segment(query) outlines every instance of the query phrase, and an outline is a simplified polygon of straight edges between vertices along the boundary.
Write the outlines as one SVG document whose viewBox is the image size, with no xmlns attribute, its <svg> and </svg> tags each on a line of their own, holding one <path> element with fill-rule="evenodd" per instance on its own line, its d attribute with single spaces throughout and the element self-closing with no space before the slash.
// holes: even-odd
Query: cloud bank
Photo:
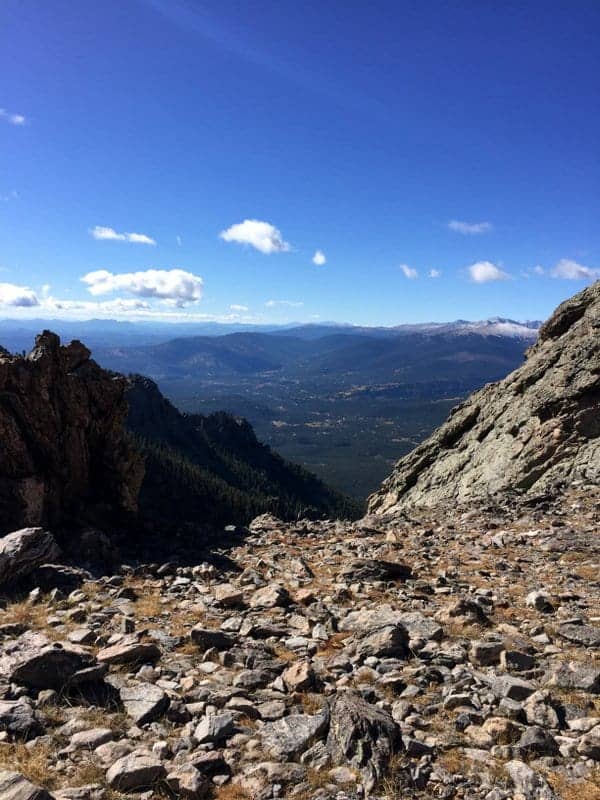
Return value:
<svg viewBox="0 0 600 800">
<path fill-rule="evenodd" d="M 274 300 L 272 299 L 265 302 L 265 306 L 271 308 L 279 306 L 294 307 L 301 307 L 305 304 L 302 302 L 283 300 Z"/>
<path fill-rule="evenodd" d="M 269 254 L 280 252 L 286 252 L 291 249 L 291 245 L 283 239 L 281 232 L 275 226 L 270 223 L 253 219 L 247 219 L 240 223 L 235 224 L 218 234 L 222 240 L 250 246 L 262 253 Z"/>
<path fill-rule="evenodd" d="M 91 236 L 98 240 L 127 241 L 127 242 L 141 244 L 156 245 L 156 241 L 145 234 L 130 232 L 119 233 L 112 228 L 103 226 L 96 226 L 89 231 Z"/>
<path fill-rule="evenodd" d="M 22 126 L 26 124 L 26 118 L 24 115 L 7 111 L 6 109 L 0 108 L 0 119 L 5 121 L 12 125 L 18 126 Z"/>
<path fill-rule="evenodd" d="M 418 271 L 405 264 L 400 265 L 401 270 L 404 274 L 407 279 L 412 280 L 418 278 Z"/>
<path fill-rule="evenodd" d="M 570 259 L 561 259 L 551 271 L 551 276 L 555 278 L 571 280 L 594 280 L 600 277 L 600 270 L 588 267 Z"/>
<path fill-rule="evenodd" d="M 484 283 L 505 280 L 509 279 L 509 275 L 491 262 L 487 261 L 483 261 L 472 264 L 468 269 L 471 280 L 476 283 Z"/>
<path fill-rule="evenodd" d="M 38 306 L 40 302 L 35 292 L 30 288 L 9 283 L 0 283 L 0 306 L 19 308 L 26 308 Z"/>
<path fill-rule="evenodd" d="M 80 280 L 88 286 L 88 290 L 92 295 L 97 296 L 122 291 L 141 297 L 158 299 L 181 308 L 188 304 L 201 300 L 203 283 L 202 278 L 191 273 L 180 269 L 164 270 L 149 269 L 144 271 L 117 274 L 104 270 L 93 271 L 83 276 Z"/>
<path fill-rule="evenodd" d="M 453 231 L 465 235 L 476 235 L 489 232 L 493 229 L 493 225 L 489 222 L 470 223 L 468 222 L 456 220 L 451 220 L 448 224 L 448 228 Z"/>
</svg>

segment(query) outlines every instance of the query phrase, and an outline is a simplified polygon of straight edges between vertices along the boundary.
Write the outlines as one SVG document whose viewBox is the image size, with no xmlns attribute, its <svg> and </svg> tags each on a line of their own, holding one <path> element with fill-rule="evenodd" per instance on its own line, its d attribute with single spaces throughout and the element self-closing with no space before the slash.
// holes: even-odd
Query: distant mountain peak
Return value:
<svg viewBox="0 0 600 800">
<path fill-rule="evenodd" d="M 599 281 L 558 306 L 550 319 L 540 327 L 538 340 L 528 351 L 526 362 L 500 382 L 487 385 L 454 410 L 446 422 L 429 438 L 398 462 L 392 474 L 370 499 L 370 512 L 381 513 L 416 506 L 426 506 L 471 501 L 509 491 L 538 493 L 565 482 L 580 481 L 600 484 L 600 285 Z M 509 321 L 491 325 L 513 325 Z"/>
</svg>

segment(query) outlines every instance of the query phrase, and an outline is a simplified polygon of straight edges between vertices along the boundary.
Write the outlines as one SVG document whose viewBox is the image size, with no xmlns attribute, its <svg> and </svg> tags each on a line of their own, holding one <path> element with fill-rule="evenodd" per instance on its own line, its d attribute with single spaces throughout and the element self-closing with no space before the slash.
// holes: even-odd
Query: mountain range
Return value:
<svg viewBox="0 0 600 800">
<path fill-rule="evenodd" d="M 124 374 L 141 374 L 150 378 L 178 409 L 192 415 L 227 411 L 235 417 L 247 417 L 260 440 L 291 462 L 298 463 L 341 492 L 362 499 L 377 488 L 399 456 L 411 449 L 441 423 L 452 406 L 474 389 L 501 378 L 521 364 L 527 348 L 536 340 L 538 325 L 497 318 L 478 322 L 463 321 L 373 328 L 329 323 L 236 331 L 214 323 L 198 326 L 102 321 L 55 323 L 63 336 L 83 338 L 92 348 L 95 360 L 104 367 Z M 0 341 L 8 350 L 26 352 L 31 344 L 31 323 L 5 321 L 0 323 Z M 197 330 L 210 331 L 210 335 L 186 335 Z M 369 460 L 372 469 L 364 470 L 360 465 Z"/>
</svg>

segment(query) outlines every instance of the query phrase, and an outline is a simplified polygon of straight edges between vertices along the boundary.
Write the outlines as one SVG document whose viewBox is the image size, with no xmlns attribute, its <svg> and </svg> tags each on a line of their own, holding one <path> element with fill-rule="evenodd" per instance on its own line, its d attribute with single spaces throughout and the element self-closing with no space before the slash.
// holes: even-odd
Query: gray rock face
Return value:
<svg viewBox="0 0 600 800">
<path fill-rule="evenodd" d="M 510 776 L 517 791 L 527 800 L 556 800 L 556 796 L 544 778 L 525 763 L 518 760 L 512 760 L 506 764 L 506 769 Z"/>
<path fill-rule="evenodd" d="M 38 567 L 48 561 L 58 557 L 59 549 L 51 533 L 39 527 L 31 527 L 12 532 L 0 539 L 0 586 L 11 583 L 31 573 Z"/>
<path fill-rule="evenodd" d="M 557 665 L 550 673 L 548 683 L 551 686 L 556 686 L 562 689 L 573 690 L 580 690 L 595 694 L 600 694 L 600 669 L 592 665 L 588 665 L 575 662 L 570 662 L 566 664 Z"/>
<path fill-rule="evenodd" d="M 220 650 L 226 650 L 233 646 L 234 642 L 234 637 L 230 636 L 226 633 L 220 631 L 205 628 L 201 625 L 194 626 L 190 633 L 192 642 L 198 646 L 202 650 L 207 650 L 213 648 Z"/>
<path fill-rule="evenodd" d="M 589 647 L 594 648 L 600 647 L 600 626 L 564 624 L 559 627 L 558 631 L 561 636 L 569 641 Z"/>
<path fill-rule="evenodd" d="M 105 671 L 105 667 L 97 663 L 95 657 L 83 650 L 65 642 L 49 642 L 43 634 L 29 633 L 24 634 L 11 645 L 5 648 L 0 657 L 0 676 L 7 678 L 10 682 L 36 689 L 52 689 L 59 690 L 67 686 L 100 679 Z"/>
<path fill-rule="evenodd" d="M 356 559 L 344 567 L 340 573 L 340 577 L 345 580 L 352 581 L 403 581 L 411 577 L 411 569 L 406 565 L 401 563 L 382 560 L 370 559 Z"/>
<path fill-rule="evenodd" d="M 103 370 L 90 358 L 90 351 L 78 340 L 61 347 L 59 337 L 47 330 L 36 337 L 35 347 L 26 357 L 12 356 L 0 349 L 0 390 L 3 400 L 0 412 L 0 533 L 31 525 L 51 525 L 83 517 L 88 520 L 107 503 L 116 510 L 135 511 L 144 469 L 143 461 L 126 438 L 123 424 L 127 413 L 125 394 L 126 381 Z"/>
<path fill-rule="evenodd" d="M 168 698 L 165 692 L 158 687 L 148 683 L 144 683 L 133 686 L 127 686 L 120 689 L 120 696 L 127 714 L 132 718 L 137 725 L 143 725 L 160 717 L 166 710 L 169 704 Z"/>
<path fill-rule="evenodd" d="M 151 642 L 144 642 L 139 640 L 134 636 L 124 638 L 116 644 L 99 651 L 97 656 L 99 661 L 106 664 L 120 664 L 140 662 L 148 662 L 153 661 L 160 657 L 161 652 L 158 646 Z"/>
<path fill-rule="evenodd" d="M 4 731 L 8 733 L 9 737 L 20 740 L 25 740 L 33 738 L 42 732 L 41 726 L 30 704 L 21 700 L 16 701 L 0 701 L 0 731 Z"/>
<path fill-rule="evenodd" d="M 378 628 L 371 629 L 358 639 L 356 650 L 356 654 L 361 658 L 375 657 L 380 658 L 403 658 L 408 654 L 409 637 L 406 628 L 400 624 L 394 625 L 385 625 Z"/>
<path fill-rule="evenodd" d="M 233 734 L 234 729 L 233 716 L 228 713 L 223 714 L 210 714 L 204 717 L 197 727 L 194 733 L 195 740 L 200 744 L 209 742 L 213 743 L 222 741 Z"/>
<path fill-rule="evenodd" d="M 267 724 L 260 731 L 263 744 L 266 750 L 276 757 L 286 759 L 292 759 L 299 756 L 303 752 L 326 730 L 328 721 L 328 713 L 314 715 L 300 714 L 294 714 Z"/>
<path fill-rule="evenodd" d="M 380 514 L 413 506 L 432 507 L 439 505 L 472 501 L 509 490 L 525 493 L 540 493 L 561 481 L 579 478 L 600 484 L 600 285 L 599 281 L 562 304 L 540 330 L 538 342 L 528 350 L 525 364 L 500 382 L 486 386 L 453 411 L 447 421 L 428 439 L 398 462 L 392 474 L 370 499 L 369 513 Z"/>
<path fill-rule="evenodd" d="M 166 776 L 165 768 L 158 757 L 142 751 L 135 751 L 115 761 L 106 774 L 107 782 L 112 789 L 123 792 L 147 789 L 152 789 L 156 782 Z"/>
<path fill-rule="evenodd" d="M 0 797 L 4 800 L 52 800 L 51 795 L 44 789 L 35 785 L 29 781 L 22 775 L 18 773 L 9 771 L 0 771 Z"/>
<path fill-rule="evenodd" d="M 392 755 L 399 750 L 401 743 L 401 735 L 399 727 L 388 713 L 368 703 L 358 693 L 346 692 L 335 697 L 330 707 L 331 718 L 327 745 L 334 763 L 341 765 L 349 764 L 361 773 L 369 790 L 384 776 Z"/>
</svg>

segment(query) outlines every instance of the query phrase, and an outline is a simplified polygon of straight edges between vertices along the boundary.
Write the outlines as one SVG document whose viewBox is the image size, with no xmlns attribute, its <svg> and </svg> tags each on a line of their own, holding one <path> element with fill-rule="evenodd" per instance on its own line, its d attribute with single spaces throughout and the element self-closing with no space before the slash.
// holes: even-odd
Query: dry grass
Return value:
<svg viewBox="0 0 600 800">
<path fill-rule="evenodd" d="M 88 723 L 91 728 L 108 728 L 113 731 L 116 735 L 124 736 L 133 723 L 130 717 L 125 713 L 120 711 L 113 713 L 108 713 L 106 709 L 94 707 L 95 708 L 87 708 L 82 710 L 78 717 Z"/>
<path fill-rule="evenodd" d="M 444 769 L 451 774 L 476 774 L 482 777 L 486 776 L 491 779 L 493 785 L 498 786 L 507 784 L 509 780 L 503 761 L 491 757 L 486 761 L 485 765 L 468 759 L 460 748 L 453 748 L 439 755 L 436 764 Z"/>
<path fill-rule="evenodd" d="M 288 649 L 284 646 L 280 644 L 275 644 L 272 649 L 273 654 L 279 659 L 289 664 L 299 661 L 299 655 Z"/>
<path fill-rule="evenodd" d="M 326 702 L 324 696 L 313 693 L 302 693 L 300 696 L 300 701 L 302 705 L 303 709 L 306 714 L 316 714 L 323 710 Z"/>
<path fill-rule="evenodd" d="M 597 582 L 600 574 L 600 564 L 586 564 L 578 566 L 573 570 L 574 574 L 581 578 L 581 579 L 586 580 Z"/>
<path fill-rule="evenodd" d="M 48 610 L 48 606 L 41 602 L 37 604 L 33 604 L 27 599 L 16 601 L 8 604 L 5 611 L 0 618 L 1 624 L 21 624 L 36 630 L 44 630 L 46 633 L 50 627 L 47 623 Z"/>
<path fill-rule="evenodd" d="M 136 617 L 143 619 L 152 619 L 160 616 L 162 612 L 168 610 L 166 604 L 161 603 L 161 598 L 159 594 L 143 594 L 136 600 L 134 605 Z"/>
<path fill-rule="evenodd" d="M 32 782 L 49 790 L 57 788 L 57 776 L 49 770 L 49 765 L 54 759 L 54 748 L 48 744 L 34 744 L 29 747 L 22 743 L 0 744 L 0 768 L 21 773 Z"/>
<path fill-rule="evenodd" d="M 588 777 L 584 780 L 570 781 L 564 773 L 553 772 L 546 775 L 548 782 L 562 800 L 600 800 L 600 766 L 592 769 Z"/>
<path fill-rule="evenodd" d="M 330 657 L 339 653 L 343 649 L 346 638 L 347 640 L 352 634 L 349 632 L 339 632 L 334 634 L 322 645 L 321 649 L 317 652 L 317 656 L 322 657 Z"/>
<path fill-rule="evenodd" d="M 214 800 L 252 800 L 249 794 L 244 791 L 239 785 L 231 782 L 229 782 L 222 786 L 214 789 Z"/>
</svg>

